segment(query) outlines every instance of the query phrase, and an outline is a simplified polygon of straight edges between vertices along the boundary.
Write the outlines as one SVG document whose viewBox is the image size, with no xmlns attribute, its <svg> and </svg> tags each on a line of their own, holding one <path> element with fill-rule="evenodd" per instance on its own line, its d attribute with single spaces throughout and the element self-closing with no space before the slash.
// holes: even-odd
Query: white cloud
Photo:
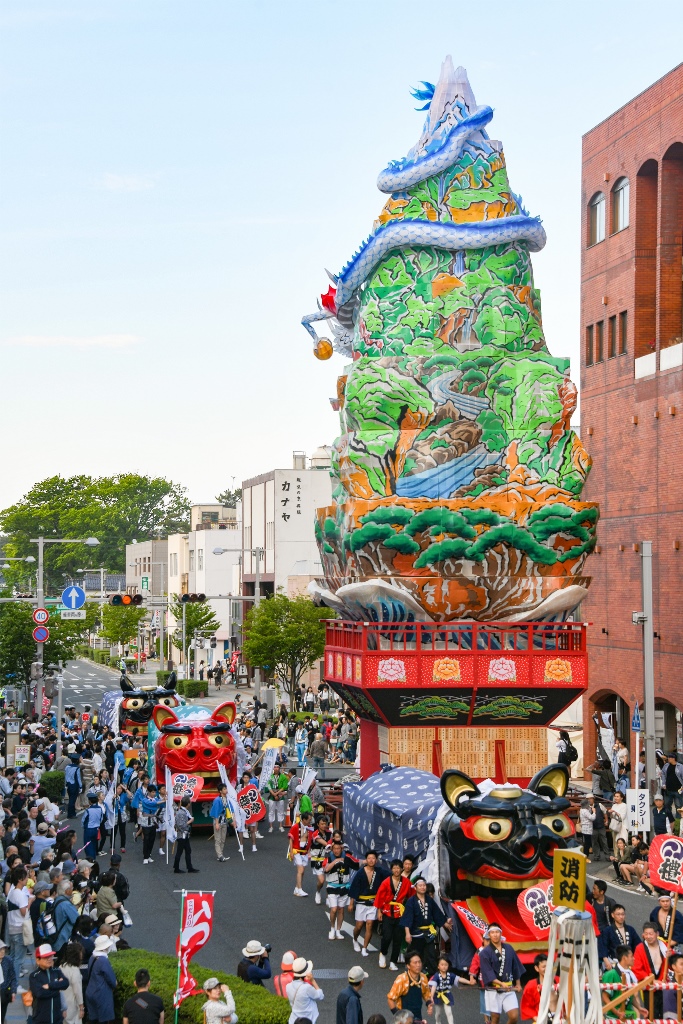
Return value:
<svg viewBox="0 0 683 1024">
<path fill-rule="evenodd" d="M 122 348 L 138 344 L 141 339 L 135 335 L 127 334 L 103 334 L 101 335 L 82 336 L 60 335 L 30 335 L 12 336 L 1 342 L 2 346 L 50 348 L 62 347 L 77 348 Z"/>
<path fill-rule="evenodd" d="M 156 186 L 158 179 L 158 175 L 152 174 L 119 174 L 108 172 L 103 174 L 100 180 L 100 187 L 108 191 L 129 193 L 146 191 L 152 189 Z"/>
</svg>

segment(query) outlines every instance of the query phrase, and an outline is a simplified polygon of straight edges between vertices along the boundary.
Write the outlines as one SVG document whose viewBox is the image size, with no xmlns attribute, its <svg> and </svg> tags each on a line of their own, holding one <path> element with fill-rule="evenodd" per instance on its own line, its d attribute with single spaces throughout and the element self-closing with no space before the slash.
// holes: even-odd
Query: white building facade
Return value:
<svg viewBox="0 0 683 1024">
<path fill-rule="evenodd" d="M 314 531 L 316 509 L 331 504 L 330 456 L 327 448 L 317 450 L 308 462 L 304 453 L 294 453 L 292 469 L 276 469 L 244 481 L 242 485 L 242 585 L 244 594 L 253 595 L 256 581 L 256 561 L 253 550 L 260 547 L 265 553 L 260 566 L 261 594 L 273 593 L 281 589 L 286 593 L 288 578 L 296 575 L 319 576 L 322 568 Z"/>
</svg>

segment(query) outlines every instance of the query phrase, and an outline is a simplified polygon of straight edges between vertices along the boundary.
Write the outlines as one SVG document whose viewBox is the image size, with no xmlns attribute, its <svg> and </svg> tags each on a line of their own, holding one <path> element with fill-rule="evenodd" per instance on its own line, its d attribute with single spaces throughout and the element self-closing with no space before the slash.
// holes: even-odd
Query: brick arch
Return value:
<svg viewBox="0 0 683 1024">
<path fill-rule="evenodd" d="M 657 306 L 656 297 L 657 275 L 657 234 L 659 166 L 655 159 L 648 159 L 641 166 L 631 184 L 635 187 L 635 291 L 634 318 L 634 353 L 636 358 L 652 351 L 656 342 L 657 330 Z"/>
<path fill-rule="evenodd" d="M 681 271 L 683 252 L 683 143 L 677 142 L 669 147 L 662 158 L 659 213 L 659 287 L 658 336 L 659 347 L 664 348 L 681 340 L 683 328 L 683 291 L 681 279 Z"/>
</svg>

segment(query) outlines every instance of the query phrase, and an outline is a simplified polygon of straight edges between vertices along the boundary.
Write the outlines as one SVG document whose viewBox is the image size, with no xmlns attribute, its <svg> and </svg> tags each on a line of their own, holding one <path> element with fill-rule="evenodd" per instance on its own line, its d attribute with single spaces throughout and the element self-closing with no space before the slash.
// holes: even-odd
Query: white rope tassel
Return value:
<svg viewBox="0 0 683 1024">
<path fill-rule="evenodd" d="M 552 913 L 548 950 L 548 962 L 541 993 L 537 1020 L 542 1022 L 547 1020 L 555 974 L 559 973 L 558 999 L 555 1014 L 555 1024 L 602 1024 L 603 1020 L 597 943 L 591 915 L 583 912 L 557 910 Z"/>
</svg>

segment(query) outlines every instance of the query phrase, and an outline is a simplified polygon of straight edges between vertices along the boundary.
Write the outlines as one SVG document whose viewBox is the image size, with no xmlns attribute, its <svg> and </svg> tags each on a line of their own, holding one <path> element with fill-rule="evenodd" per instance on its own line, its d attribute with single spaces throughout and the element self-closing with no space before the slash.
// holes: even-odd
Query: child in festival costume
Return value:
<svg viewBox="0 0 683 1024">
<path fill-rule="evenodd" d="M 442 1013 L 446 1016 L 447 1024 L 453 1024 L 453 1012 L 452 1008 L 454 1003 L 453 989 L 460 984 L 475 985 L 475 981 L 461 978 L 451 971 L 448 959 L 444 955 L 438 959 L 437 972 L 430 978 L 429 983 L 435 1008 L 435 1020 L 437 1024 L 441 1024 Z"/>
<path fill-rule="evenodd" d="M 296 867 L 296 883 L 294 891 L 294 896 L 308 896 L 302 887 L 304 871 L 309 861 L 309 856 L 314 830 L 312 823 L 314 817 L 308 812 L 302 814 L 298 822 L 292 826 L 288 833 L 290 841 L 290 849 L 289 854 Z"/>
<path fill-rule="evenodd" d="M 332 834 L 329 821 L 326 815 L 321 815 L 318 821 L 317 830 L 313 833 L 310 854 L 310 861 L 312 872 L 316 878 L 315 904 L 321 904 L 321 894 L 325 879 L 323 868 L 323 863 L 325 855 L 325 849 L 331 840 Z"/>
</svg>

